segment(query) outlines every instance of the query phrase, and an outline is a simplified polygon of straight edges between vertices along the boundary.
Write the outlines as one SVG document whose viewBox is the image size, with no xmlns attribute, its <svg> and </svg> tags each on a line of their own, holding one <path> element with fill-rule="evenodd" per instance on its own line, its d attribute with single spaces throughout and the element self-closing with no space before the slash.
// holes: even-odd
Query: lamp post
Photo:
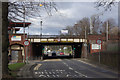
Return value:
<svg viewBox="0 0 120 80">
<path fill-rule="evenodd" d="M 42 22 L 43 24 L 42 20 L 40 21 L 41 27 L 41 33 L 40 34 L 42 38 Z"/>
</svg>

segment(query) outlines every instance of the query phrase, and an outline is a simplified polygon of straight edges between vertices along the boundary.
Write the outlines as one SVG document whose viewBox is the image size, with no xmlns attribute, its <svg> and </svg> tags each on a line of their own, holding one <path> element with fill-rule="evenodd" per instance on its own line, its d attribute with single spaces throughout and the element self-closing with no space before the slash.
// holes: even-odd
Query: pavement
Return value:
<svg viewBox="0 0 120 80">
<path fill-rule="evenodd" d="M 118 78 L 118 74 L 113 71 L 106 69 L 103 67 L 101 67 L 97 65 L 93 64 L 88 61 L 84 59 L 57 59 L 49 59 L 45 60 L 42 61 L 38 60 L 29 61 L 29 64 L 27 64 L 23 67 L 22 67 L 18 73 L 18 78 Z"/>
<path fill-rule="evenodd" d="M 32 70 L 31 69 L 36 66 L 35 62 L 39 61 L 37 60 L 33 61 L 29 61 L 28 64 L 27 62 L 25 66 L 21 68 L 17 74 L 18 77 L 16 78 L 33 78 L 32 74 Z"/>
<path fill-rule="evenodd" d="M 77 60 L 78 60 L 86 64 L 94 66 L 101 68 L 103 68 L 107 70 L 111 70 L 109 71 L 116 73 L 117 75 L 118 71 L 118 68 L 114 68 L 103 64 L 99 64 L 98 62 L 92 61 L 84 58 L 82 59 L 78 58 Z"/>
</svg>

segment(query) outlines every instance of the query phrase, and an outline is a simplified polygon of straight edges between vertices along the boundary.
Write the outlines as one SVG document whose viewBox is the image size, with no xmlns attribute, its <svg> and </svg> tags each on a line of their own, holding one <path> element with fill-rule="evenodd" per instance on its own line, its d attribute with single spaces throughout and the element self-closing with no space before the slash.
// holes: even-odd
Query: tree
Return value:
<svg viewBox="0 0 120 80">
<path fill-rule="evenodd" d="M 101 28 L 101 23 L 102 23 L 100 19 L 99 20 L 99 16 L 97 16 L 97 17 L 93 15 L 91 18 L 92 18 L 92 22 L 93 30 L 93 34 L 98 34 L 99 32 L 100 26 Z"/>
<path fill-rule="evenodd" d="M 110 30 L 115 27 L 117 26 L 117 25 L 114 19 L 112 18 L 111 18 L 107 19 L 107 20 L 103 22 L 102 27 L 101 33 L 102 31 L 102 33 L 106 33 L 107 21 L 108 23 L 108 33 L 110 33 Z"/>
<path fill-rule="evenodd" d="M 98 8 L 102 7 L 106 10 L 104 11 L 111 10 L 112 6 L 114 6 L 116 2 L 116 0 L 97 0 L 99 1 L 95 2 L 96 8 L 100 9 Z"/>
<path fill-rule="evenodd" d="M 38 17 L 36 16 L 41 17 L 42 17 L 40 13 L 43 11 L 45 12 L 50 16 L 52 16 L 52 10 L 58 11 L 57 10 L 56 6 L 55 8 L 55 3 L 53 2 L 31 2 L 27 1 L 29 2 L 11 2 L 9 3 L 8 14 L 8 19 L 11 21 L 22 21 L 25 19 L 23 18 L 28 19 L 30 17 L 36 17 L 34 16 Z M 37 13 L 39 14 L 34 14 Z"/>
<path fill-rule="evenodd" d="M 112 28 L 111 27 L 109 34 L 112 35 L 118 35 L 118 31 L 120 31 L 117 26 Z"/>
<path fill-rule="evenodd" d="M 82 35 L 86 34 L 85 33 L 85 26 L 86 28 L 86 33 L 89 34 L 90 30 L 89 26 L 90 26 L 89 18 L 85 18 L 87 17 L 84 18 L 77 22 L 78 25 L 76 26 L 74 26 L 74 28 L 77 27 L 76 30 L 77 34 Z"/>
<path fill-rule="evenodd" d="M 7 20 L 8 14 L 8 4 L 9 3 L 5 2 L 0 3 L 2 4 L 2 76 L 5 77 L 8 73 L 8 18 Z"/>
<path fill-rule="evenodd" d="M 74 34 L 74 28 L 71 26 L 67 26 L 66 28 L 68 31 L 68 35 L 70 35 L 70 36 Z"/>
<path fill-rule="evenodd" d="M 72 35 L 85 35 L 85 29 L 86 27 L 86 31 L 88 35 L 90 31 L 89 27 L 90 23 L 89 22 L 89 18 L 86 18 L 86 17 L 82 19 L 77 22 L 77 23 L 72 26 L 67 26 L 66 29 L 67 29 L 69 33 L 67 34 Z"/>
</svg>

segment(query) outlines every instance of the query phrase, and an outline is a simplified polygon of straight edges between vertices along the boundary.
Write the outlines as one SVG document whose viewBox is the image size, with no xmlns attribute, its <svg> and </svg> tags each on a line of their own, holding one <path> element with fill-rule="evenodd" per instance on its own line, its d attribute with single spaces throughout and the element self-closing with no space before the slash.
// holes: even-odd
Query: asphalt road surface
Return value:
<svg viewBox="0 0 120 80">
<path fill-rule="evenodd" d="M 42 62 L 37 62 L 37 64 L 34 68 L 33 70 L 33 74 L 34 78 L 117 78 L 118 76 L 118 75 L 111 71 L 103 69 L 104 68 L 97 67 L 91 64 L 85 63 L 80 60 L 74 59 L 47 59 L 49 60 L 40 61 Z"/>
</svg>

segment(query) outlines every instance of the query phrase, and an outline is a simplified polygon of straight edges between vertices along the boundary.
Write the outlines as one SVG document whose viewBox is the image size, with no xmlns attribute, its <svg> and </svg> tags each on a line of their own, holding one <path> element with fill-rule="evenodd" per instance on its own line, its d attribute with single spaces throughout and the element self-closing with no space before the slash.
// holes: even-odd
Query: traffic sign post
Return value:
<svg viewBox="0 0 120 80">
<path fill-rule="evenodd" d="M 27 45 L 28 47 L 30 43 L 27 39 L 26 41 L 25 39 L 24 44 L 26 48 L 26 63 L 28 63 L 28 58 L 27 49 Z"/>
<path fill-rule="evenodd" d="M 30 42 L 27 40 L 25 40 L 24 43 L 25 46 L 29 46 Z"/>
<path fill-rule="evenodd" d="M 101 48 L 100 47 L 102 43 L 102 41 L 103 40 L 100 39 L 96 40 L 96 42 L 99 46 L 99 51 Z M 99 53 L 99 65 L 100 63 L 100 59 L 101 55 L 100 54 L 100 50 Z"/>
<path fill-rule="evenodd" d="M 97 39 L 96 42 L 96 43 L 100 45 L 101 43 L 102 45 L 102 40 L 101 39 Z"/>
</svg>

